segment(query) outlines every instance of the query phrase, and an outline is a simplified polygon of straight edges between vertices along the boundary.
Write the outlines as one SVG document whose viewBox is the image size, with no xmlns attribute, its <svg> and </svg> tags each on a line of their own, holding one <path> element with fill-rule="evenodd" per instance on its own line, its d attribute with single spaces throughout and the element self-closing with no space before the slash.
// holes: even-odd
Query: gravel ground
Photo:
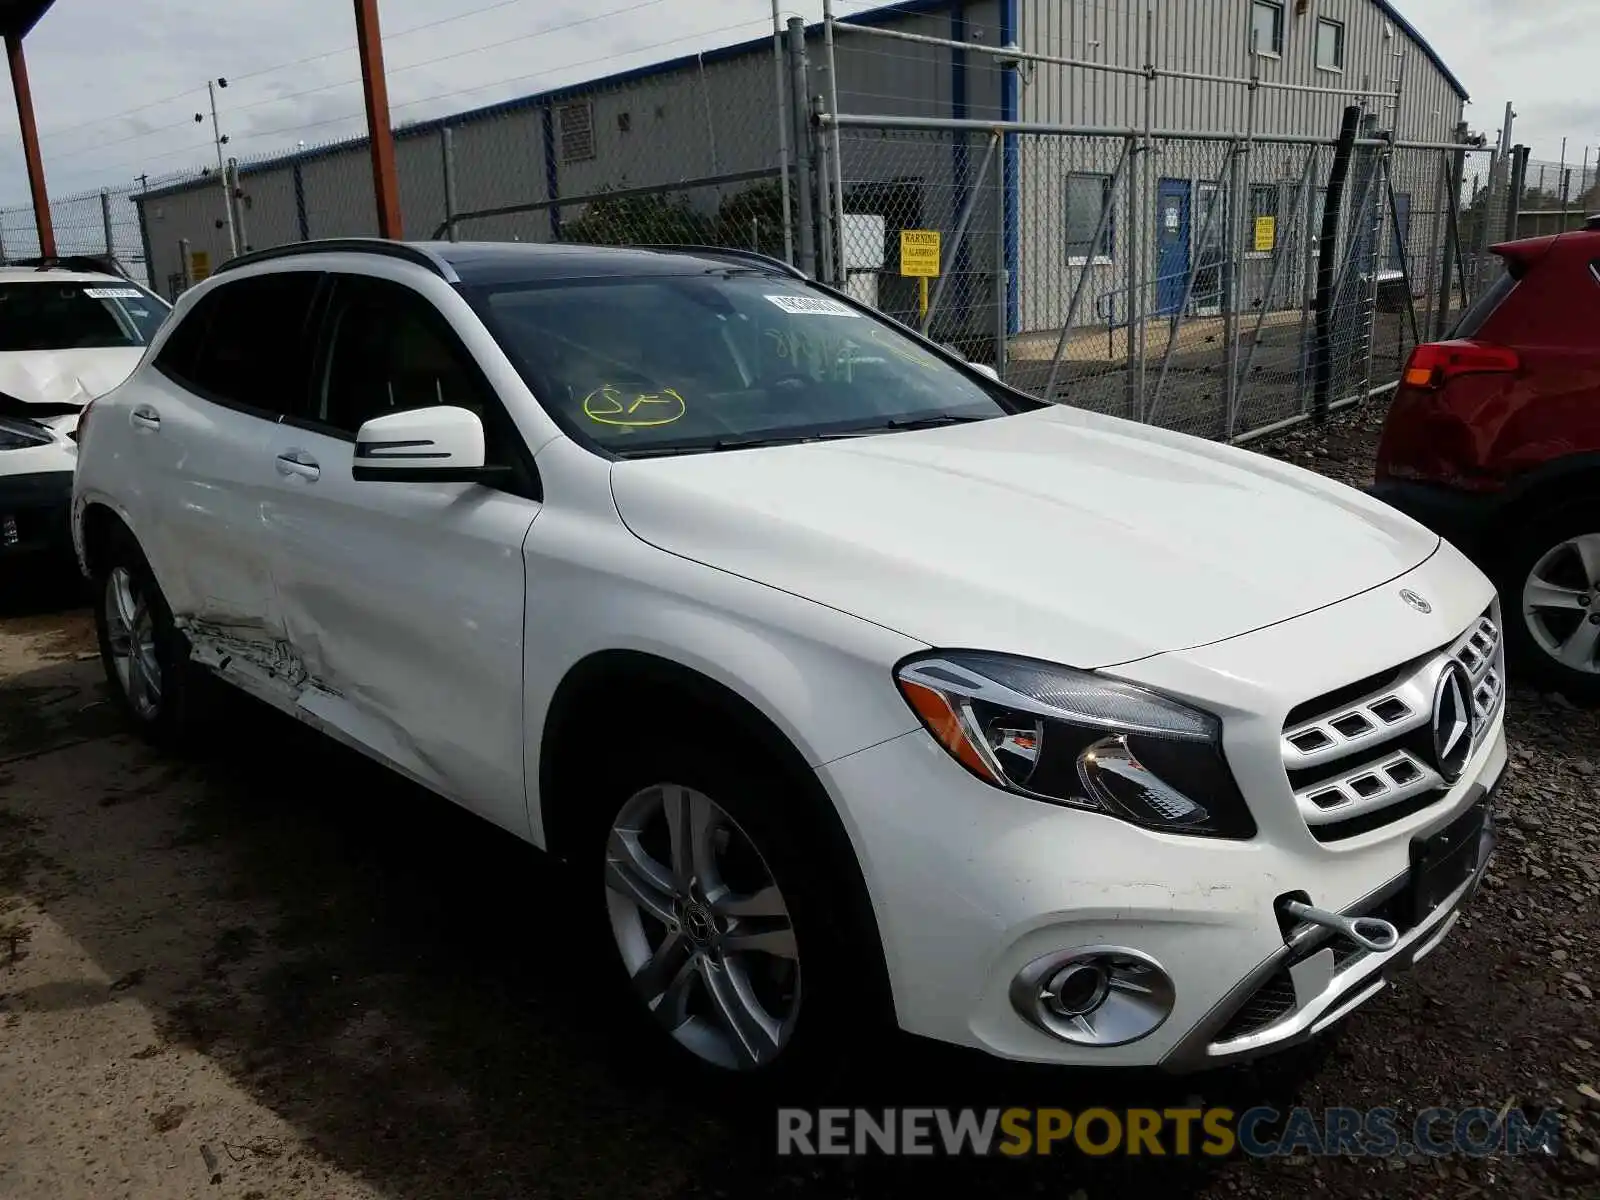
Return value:
<svg viewBox="0 0 1600 1200">
<path fill-rule="evenodd" d="M 1511 692 L 1512 761 L 1501 799 L 1501 847 L 1474 908 L 1440 950 L 1315 1047 L 1256 1066 L 1176 1081 L 1006 1069 L 928 1046 L 889 1045 L 873 1075 L 839 1098 L 850 1104 L 1119 1106 L 1185 1103 L 1392 1107 L 1406 1117 L 1429 1106 L 1560 1109 L 1565 1141 L 1559 1156 L 1223 1161 L 1058 1157 L 1025 1161 L 776 1160 L 771 1110 L 703 1102 L 613 1040 L 591 1004 L 582 963 L 562 940 L 570 901 L 551 872 L 520 844 L 270 713 L 243 705 L 203 757 L 164 758 L 124 735 L 103 696 L 90 621 L 73 596 L 46 597 L 5 584 L 11 615 L 0 616 L 0 1197 L 259 1197 L 894 1197 L 946 1183 L 981 1196 L 1101 1200 L 1145 1186 L 1156 1194 L 1209 1197 L 1600 1197 L 1600 1028 L 1594 996 L 1600 864 L 1600 727 L 1560 697 Z M 1365 483 L 1382 412 L 1366 410 L 1258 447 L 1352 483 Z"/>
</svg>

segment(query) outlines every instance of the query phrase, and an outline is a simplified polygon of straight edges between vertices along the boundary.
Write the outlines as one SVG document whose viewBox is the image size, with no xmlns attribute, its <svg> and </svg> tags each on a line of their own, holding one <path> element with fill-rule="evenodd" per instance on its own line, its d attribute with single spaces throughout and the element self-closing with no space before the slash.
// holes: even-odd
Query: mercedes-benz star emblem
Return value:
<svg viewBox="0 0 1600 1200">
<path fill-rule="evenodd" d="M 1459 661 L 1451 661 L 1440 675 L 1435 691 L 1432 715 L 1432 731 L 1434 755 L 1438 771 L 1447 783 L 1453 783 L 1461 777 L 1471 753 L 1473 741 L 1474 712 L 1471 703 L 1471 680 L 1464 666 Z"/>
<path fill-rule="evenodd" d="M 1423 614 L 1431 613 L 1432 607 L 1428 601 L 1416 592 L 1409 589 L 1404 589 L 1399 592 L 1401 598 L 1405 603 L 1416 611 Z"/>
</svg>

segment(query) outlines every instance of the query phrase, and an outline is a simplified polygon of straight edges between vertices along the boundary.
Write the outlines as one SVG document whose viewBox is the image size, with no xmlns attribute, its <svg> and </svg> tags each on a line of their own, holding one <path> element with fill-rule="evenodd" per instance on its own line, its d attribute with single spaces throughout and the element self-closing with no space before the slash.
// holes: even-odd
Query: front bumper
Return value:
<svg viewBox="0 0 1600 1200">
<path fill-rule="evenodd" d="M 73 550 L 70 517 L 73 471 L 50 471 L 20 475 L 0 476 L 0 562 L 41 554 L 52 554 L 70 558 Z"/>
<path fill-rule="evenodd" d="M 1339 914 L 1366 915 L 1402 889 L 1412 868 L 1413 842 L 1449 827 L 1491 793 L 1507 762 L 1502 705 L 1490 713 L 1460 776 L 1422 807 L 1400 810 L 1384 823 L 1319 841 L 1291 790 L 1281 751 L 1286 717 L 1296 706 L 1454 643 L 1492 603 L 1493 587 L 1457 551 L 1443 545 L 1430 561 L 1400 579 L 1330 607 L 1229 641 L 1127 664 L 1112 673 L 1209 708 L 1223 719 L 1225 752 L 1259 825 L 1257 837 L 1236 841 L 1159 833 L 1095 813 L 1043 803 L 991 787 L 970 776 L 924 731 L 911 733 L 818 767 L 819 778 L 835 799 L 862 865 L 877 918 L 897 1019 L 906 1031 L 1016 1060 L 1079 1066 L 1197 1068 L 1262 1053 L 1311 1037 L 1380 990 L 1385 979 L 1434 949 L 1481 878 L 1490 844 L 1483 841 L 1463 883 L 1419 918 L 1396 924 L 1402 936 L 1391 949 L 1359 955 L 1280 922 L 1279 903 L 1287 896 Z M 1158 966 L 1170 983 L 1170 1010 L 1159 1024 L 1136 1037 L 1089 1044 L 1043 1027 L 1020 1012 L 1013 985 L 1041 961 L 1110 949 Z M 1286 1003 L 1246 1021 L 1235 1020 L 1285 970 L 1290 984 Z M 1426 614 L 1406 606 L 1401 588 L 1430 599 Z"/>
<path fill-rule="evenodd" d="M 1203 1069 L 1276 1051 L 1308 1041 L 1345 1017 L 1442 943 L 1480 887 L 1496 842 L 1493 826 L 1493 797 L 1499 774 L 1494 779 L 1473 784 L 1467 812 L 1452 819 L 1482 815 L 1469 876 L 1420 920 L 1410 923 L 1392 949 L 1382 952 L 1364 951 L 1337 935 L 1313 926 L 1304 926 L 1285 939 L 1285 945 L 1244 980 L 1163 1060 L 1162 1066 L 1175 1071 Z M 1395 879 L 1345 912 L 1344 916 L 1399 915 L 1410 884 L 1409 873 Z"/>
</svg>

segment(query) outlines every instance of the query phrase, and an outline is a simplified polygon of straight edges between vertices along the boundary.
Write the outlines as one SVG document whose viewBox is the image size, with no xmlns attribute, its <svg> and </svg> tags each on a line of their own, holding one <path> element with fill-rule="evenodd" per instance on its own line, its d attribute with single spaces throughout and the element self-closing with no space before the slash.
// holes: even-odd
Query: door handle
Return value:
<svg viewBox="0 0 1600 1200">
<path fill-rule="evenodd" d="M 154 432 L 159 430 L 161 421 L 159 413 L 154 409 L 146 405 L 141 405 L 130 411 L 130 423 L 136 428 Z"/>
<path fill-rule="evenodd" d="M 276 464 L 279 474 L 288 477 L 300 477 L 312 482 L 320 479 L 320 466 L 310 454 L 302 451 L 289 451 L 276 457 Z"/>
</svg>

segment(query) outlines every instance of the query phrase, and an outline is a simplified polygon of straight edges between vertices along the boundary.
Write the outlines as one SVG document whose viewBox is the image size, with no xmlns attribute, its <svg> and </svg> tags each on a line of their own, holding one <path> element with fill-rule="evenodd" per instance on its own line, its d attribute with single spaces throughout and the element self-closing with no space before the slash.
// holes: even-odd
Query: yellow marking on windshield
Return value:
<svg viewBox="0 0 1600 1200">
<path fill-rule="evenodd" d="M 630 395 L 609 384 L 604 384 L 585 396 L 582 407 L 586 416 L 597 423 L 626 428 L 645 428 L 670 424 L 685 416 L 686 402 L 675 389 L 665 388 L 655 392 L 638 392 Z"/>
</svg>

